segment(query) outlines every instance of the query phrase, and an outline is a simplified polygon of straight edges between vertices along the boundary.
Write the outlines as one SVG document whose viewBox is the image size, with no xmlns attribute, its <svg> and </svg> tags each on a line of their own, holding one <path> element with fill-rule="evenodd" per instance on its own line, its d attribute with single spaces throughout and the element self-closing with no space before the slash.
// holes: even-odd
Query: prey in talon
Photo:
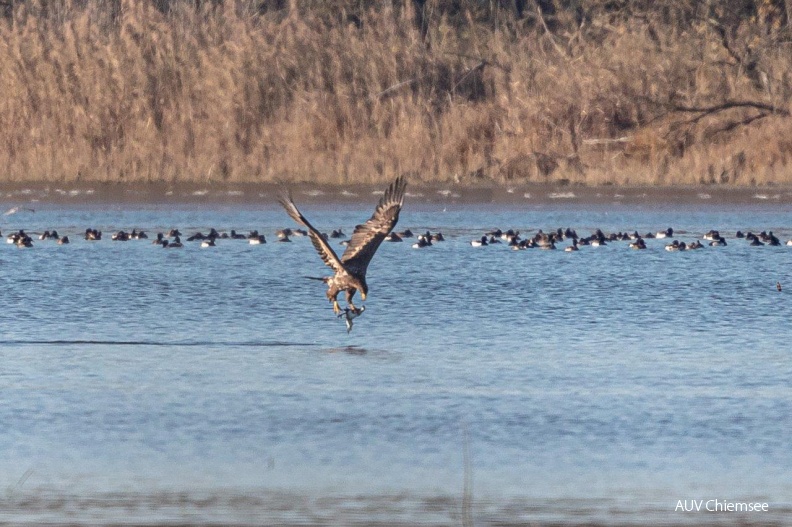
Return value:
<svg viewBox="0 0 792 527">
<path fill-rule="evenodd" d="M 354 325 L 353 320 L 364 312 L 366 306 L 362 306 L 359 308 L 351 307 L 344 308 L 343 312 L 337 315 L 340 318 L 345 316 L 345 321 L 347 328 L 347 333 L 351 332 L 353 325 Z"/>
</svg>

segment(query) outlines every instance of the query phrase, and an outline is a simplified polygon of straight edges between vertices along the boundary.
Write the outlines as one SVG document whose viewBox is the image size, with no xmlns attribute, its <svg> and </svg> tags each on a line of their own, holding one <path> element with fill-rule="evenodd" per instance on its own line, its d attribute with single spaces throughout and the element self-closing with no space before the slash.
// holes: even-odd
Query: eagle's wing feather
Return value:
<svg viewBox="0 0 792 527">
<path fill-rule="evenodd" d="M 312 242 L 316 250 L 326 265 L 338 273 L 346 270 L 343 265 L 334 251 L 323 238 L 317 229 L 313 227 L 297 208 L 293 201 L 290 193 L 279 196 L 279 202 L 284 208 L 291 218 L 307 228 Z"/>
<path fill-rule="evenodd" d="M 346 268 L 353 272 L 365 275 L 366 270 L 374 254 L 382 242 L 395 226 L 398 220 L 403 201 L 406 185 L 406 180 L 404 176 L 400 176 L 391 183 L 380 200 L 372 216 L 365 224 L 357 225 L 346 249 L 340 260 Z"/>
</svg>

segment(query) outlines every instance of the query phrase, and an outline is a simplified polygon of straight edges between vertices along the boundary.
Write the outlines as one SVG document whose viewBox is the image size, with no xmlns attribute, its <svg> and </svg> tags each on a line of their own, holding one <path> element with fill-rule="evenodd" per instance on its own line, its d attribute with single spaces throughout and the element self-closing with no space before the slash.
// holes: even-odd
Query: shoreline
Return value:
<svg viewBox="0 0 792 527">
<path fill-rule="evenodd" d="M 773 501 L 766 512 L 689 512 L 674 510 L 679 499 L 624 500 L 617 497 L 561 497 L 557 498 L 522 496 L 473 498 L 466 511 L 463 496 L 446 493 L 421 494 L 408 491 L 385 494 L 331 492 L 316 494 L 284 489 L 256 488 L 227 491 L 197 490 L 121 491 L 85 494 L 47 490 L 17 491 L 0 501 L 5 506 L 0 515 L 0 524 L 6 521 L 19 525 L 82 526 L 100 523 L 117 524 L 119 515 L 124 517 L 123 526 L 155 526 L 164 525 L 205 526 L 223 525 L 241 527 L 264 525 L 289 525 L 314 526 L 348 524 L 363 526 L 406 526 L 410 525 L 441 526 L 458 524 L 463 516 L 480 524 L 515 525 L 594 526 L 607 525 L 710 526 L 779 525 L 790 512 L 789 504 Z M 746 498 L 755 501 L 763 498 Z"/>
<path fill-rule="evenodd" d="M 87 206 L 108 204 L 119 205 L 275 205 L 280 191 L 290 189 L 299 203 L 315 206 L 333 206 L 342 204 L 371 203 L 382 193 L 385 185 L 335 185 L 300 183 L 294 185 L 235 183 L 223 184 L 165 183 L 132 184 L 98 183 L 51 184 L 47 183 L 1 183 L 0 188 L 0 201 L 6 208 L 15 206 L 34 208 L 39 204 Z M 414 185 L 408 186 L 407 199 L 416 204 L 456 204 L 505 206 L 564 205 L 632 205 L 659 208 L 688 205 L 705 206 L 767 206 L 792 205 L 792 186 L 737 187 L 719 186 L 594 186 L 549 184 L 491 185 L 471 186 L 450 184 Z"/>
</svg>

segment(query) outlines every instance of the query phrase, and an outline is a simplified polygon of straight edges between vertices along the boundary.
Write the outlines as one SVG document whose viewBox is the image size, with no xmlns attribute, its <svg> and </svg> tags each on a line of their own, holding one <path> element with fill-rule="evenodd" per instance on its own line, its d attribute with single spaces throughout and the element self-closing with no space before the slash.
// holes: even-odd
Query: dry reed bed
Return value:
<svg viewBox="0 0 792 527">
<path fill-rule="evenodd" d="M 438 14 L 417 25 L 413 3 L 349 12 L 307 7 L 258 12 L 229 0 L 220 5 L 176 3 L 165 14 L 145 0 L 123 0 L 118 4 L 87 0 L 83 5 L 20 3 L 0 25 L 0 181 L 203 182 L 312 181 L 333 184 L 378 183 L 403 173 L 423 182 L 533 181 L 596 184 L 791 184 L 792 126 L 788 108 L 792 90 L 792 53 L 784 41 L 787 25 L 753 18 L 733 24 L 727 36 L 707 19 L 677 25 L 650 18 L 593 16 L 577 27 L 559 16 L 557 25 L 483 22 L 468 12 L 454 18 Z"/>
</svg>

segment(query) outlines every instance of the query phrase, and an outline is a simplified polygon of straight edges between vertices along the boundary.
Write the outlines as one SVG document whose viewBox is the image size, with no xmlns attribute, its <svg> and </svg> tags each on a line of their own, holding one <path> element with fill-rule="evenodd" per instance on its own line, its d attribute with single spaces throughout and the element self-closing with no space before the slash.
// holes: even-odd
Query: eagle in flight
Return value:
<svg viewBox="0 0 792 527">
<path fill-rule="evenodd" d="M 291 218 L 308 229 L 311 241 L 325 264 L 333 270 L 335 275 L 319 279 L 328 284 L 327 297 L 333 304 L 334 311 L 337 315 L 341 310 L 338 303 L 337 297 L 340 292 L 345 291 L 347 305 L 354 311 L 359 311 L 352 302 L 355 292 L 360 291 L 361 300 L 365 301 L 368 291 L 366 280 L 367 267 L 381 243 L 396 225 L 403 202 L 406 186 L 406 179 L 400 175 L 387 188 L 370 219 L 363 224 L 356 226 L 343 255 L 339 258 L 326 239 L 311 224 L 296 207 L 290 194 L 280 197 L 279 201 Z"/>
</svg>

